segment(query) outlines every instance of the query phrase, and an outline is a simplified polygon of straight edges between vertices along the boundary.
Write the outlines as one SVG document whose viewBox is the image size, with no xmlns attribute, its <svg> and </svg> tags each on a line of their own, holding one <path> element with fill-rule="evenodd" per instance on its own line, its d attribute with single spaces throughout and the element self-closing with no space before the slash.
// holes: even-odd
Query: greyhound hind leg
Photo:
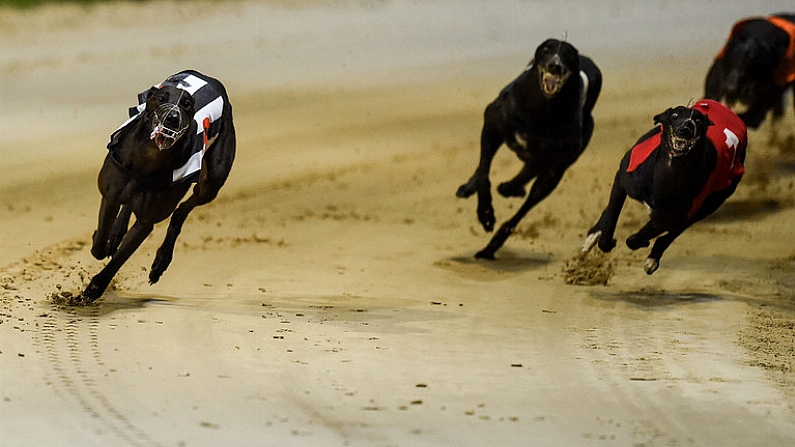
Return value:
<svg viewBox="0 0 795 447">
<path fill-rule="evenodd" d="M 225 114 L 230 120 L 224 124 L 226 131 L 222 131 L 215 143 L 208 149 L 203 160 L 198 183 L 194 186 L 193 191 L 189 198 L 177 206 L 171 216 L 165 239 L 157 251 L 149 276 L 150 284 L 156 283 L 169 266 L 173 258 L 173 252 L 177 239 L 188 216 L 195 207 L 204 205 L 214 200 L 230 173 L 234 159 L 236 146 L 236 137 L 231 120 L 231 110 L 225 110 Z"/>
<path fill-rule="evenodd" d="M 650 221 L 637 232 L 627 238 L 626 243 L 631 250 L 635 250 L 649 246 L 651 240 L 659 236 L 667 230 L 657 225 L 652 221 Z"/>
<path fill-rule="evenodd" d="M 197 194 L 193 194 L 184 202 L 178 206 L 172 215 L 170 221 L 164 241 L 158 249 L 149 276 L 150 284 L 156 283 L 168 267 L 173 259 L 173 251 L 178 237 L 181 231 L 183 225 L 191 211 L 200 204 Z"/>
<path fill-rule="evenodd" d="M 203 176 L 194 188 L 193 192 L 189 198 L 180 204 L 172 214 L 164 241 L 158 249 L 149 276 L 150 283 L 153 284 L 157 282 L 170 264 L 173 258 L 173 252 L 177 239 L 188 216 L 194 208 L 208 203 L 214 199 L 224 182 L 226 178 L 225 176 L 218 179 L 212 179 Z"/>
<path fill-rule="evenodd" d="M 533 168 L 528 164 L 524 164 L 519 173 L 512 179 L 499 185 L 497 189 L 500 194 L 504 197 L 524 197 L 526 194 L 525 186 L 537 175 L 537 170 Z"/>
<path fill-rule="evenodd" d="M 653 274 L 659 267 L 659 262 L 663 254 L 674 240 L 684 231 L 684 228 L 675 231 L 671 231 L 657 238 L 647 259 L 644 269 L 648 275 Z"/>
</svg>

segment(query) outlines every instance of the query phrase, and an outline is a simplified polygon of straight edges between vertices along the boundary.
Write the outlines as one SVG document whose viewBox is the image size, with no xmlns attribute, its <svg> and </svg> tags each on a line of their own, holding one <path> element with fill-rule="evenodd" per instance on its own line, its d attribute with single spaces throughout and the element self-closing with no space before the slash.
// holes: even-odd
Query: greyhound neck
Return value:
<svg viewBox="0 0 795 447">
<path fill-rule="evenodd" d="M 705 168 L 709 165 L 709 158 L 706 143 L 703 138 L 688 153 L 680 156 L 672 156 L 669 149 L 665 146 L 660 147 L 665 149 L 665 151 L 659 151 L 658 155 L 666 168 L 663 172 L 668 171 L 664 176 L 666 183 L 672 183 L 684 186 L 687 185 L 691 188 L 701 189 L 709 176 L 710 169 Z"/>
</svg>

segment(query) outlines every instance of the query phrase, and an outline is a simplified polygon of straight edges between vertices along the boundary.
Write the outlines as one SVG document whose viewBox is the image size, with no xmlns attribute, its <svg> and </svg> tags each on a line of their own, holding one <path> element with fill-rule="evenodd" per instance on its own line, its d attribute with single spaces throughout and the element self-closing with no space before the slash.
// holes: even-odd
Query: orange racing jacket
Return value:
<svg viewBox="0 0 795 447">
<path fill-rule="evenodd" d="M 789 47 L 776 68 L 774 70 L 774 78 L 777 85 L 781 86 L 785 86 L 795 81 L 795 23 L 781 17 L 775 16 L 770 16 L 766 18 L 750 18 L 738 22 L 733 26 L 729 36 L 729 41 L 733 37 L 751 20 L 766 20 L 787 33 L 789 36 Z M 724 55 L 726 50 L 726 46 L 724 46 L 715 58 L 716 60 L 721 59 Z"/>
</svg>

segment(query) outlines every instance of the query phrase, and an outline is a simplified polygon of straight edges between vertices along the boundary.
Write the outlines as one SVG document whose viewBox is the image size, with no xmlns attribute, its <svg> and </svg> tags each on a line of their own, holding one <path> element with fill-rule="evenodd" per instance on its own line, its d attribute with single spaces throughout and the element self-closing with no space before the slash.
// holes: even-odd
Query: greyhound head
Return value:
<svg viewBox="0 0 795 447">
<path fill-rule="evenodd" d="M 770 75 L 773 65 L 773 50 L 766 43 L 748 39 L 735 43 L 727 51 L 724 57 L 725 63 L 730 68 L 722 85 L 720 93 L 722 98 L 728 105 L 732 106 L 739 102 L 745 104 L 751 104 L 757 96 L 760 81 L 766 81 L 765 70 Z"/>
<path fill-rule="evenodd" d="M 707 128 L 714 124 L 704 115 L 699 111 L 683 106 L 679 106 L 674 108 L 670 108 L 664 112 L 654 117 L 654 122 L 663 126 L 662 144 L 668 148 L 668 153 L 669 157 L 674 158 L 688 154 L 697 144 L 701 139 L 706 137 Z"/>
<path fill-rule="evenodd" d="M 195 114 L 195 101 L 191 94 L 184 90 L 168 85 L 153 87 L 148 91 L 146 103 L 147 116 L 152 129 L 150 138 L 160 150 L 166 150 L 172 147 L 188 130 Z"/>
<path fill-rule="evenodd" d="M 573 72 L 579 72 L 579 57 L 577 49 L 569 43 L 555 39 L 548 39 L 537 48 L 533 62 L 538 68 L 540 86 L 545 98 L 550 99 L 557 95 L 565 84 Z"/>
<path fill-rule="evenodd" d="M 732 35 L 722 54 L 723 64 L 726 68 L 725 76 L 720 91 L 721 98 L 728 106 L 733 106 L 738 102 L 747 105 L 753 104 L 757 99 L 764 84 L 774 81 L 775 70 L 784 56 L 789 44 L 789 37 L 786 33 L 764 19 L 751 19 L 736 24 L 732 31 Z"/>
</svg>

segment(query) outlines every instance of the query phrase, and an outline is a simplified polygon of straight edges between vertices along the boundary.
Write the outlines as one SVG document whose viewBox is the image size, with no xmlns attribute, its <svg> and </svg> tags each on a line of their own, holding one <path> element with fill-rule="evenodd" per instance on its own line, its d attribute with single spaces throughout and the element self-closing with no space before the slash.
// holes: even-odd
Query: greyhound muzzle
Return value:
<svg viewBox="0 0 795 447">
<path fill-rule="evenodd" d="M 152 116 L 151 124 L 152 130 L 149 138 L 154 141 L 159 150 L 166 150 L 172 147 L 185 133 L 188 129 L 190 124 L 190 118 L 175 104 L 166 103 L 158 106 Z"/>
<path fill-rule="evenodd" d="M 542 91 L 547 99 L 554 97 L 561 89 L 571 74 L 571 70 L 563 64 L 558 54 L 555 54 L 549 62 L 539 66 L 539 79 Z"/>
</svg>

